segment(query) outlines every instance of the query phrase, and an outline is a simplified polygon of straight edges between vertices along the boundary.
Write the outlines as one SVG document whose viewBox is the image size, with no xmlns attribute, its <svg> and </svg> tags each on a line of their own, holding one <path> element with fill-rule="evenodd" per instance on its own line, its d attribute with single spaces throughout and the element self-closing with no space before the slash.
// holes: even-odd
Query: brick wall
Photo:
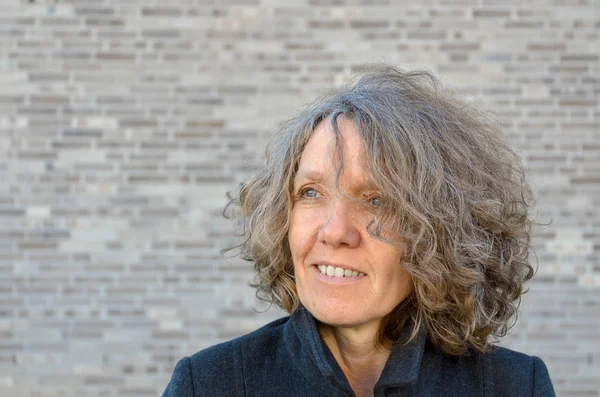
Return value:
<svg viewBox="0 0 600 397">
<path fill-rule="evenodd" d="M 250 331 L 282 314 L 255 301 L 247 282 L 253 277 L 250 265 L 236 259 L 220 259 L 219 250 L 231 242 L 231 225 L 221 217 L 226 192 L 248 175 L 248 166 L 259 162 L 265 138 L 284 119 L 322 90 L 381 60 L 407 68 L 427 68 L 484 108 L 494 111 L 522 152 L 538 199 L 537 222 L 551 224 L 537 231 L 534 242 L 539 258 L 539 271 L 523 301 L 520 321 L 502 344 L 545 359 L 559 396 L 600 396 L 600 213 L 600 101 L 600 3 L 596 0 L 422 0 L 414 2 L 375 0 L 175 0 L 171 1 L 115 0 L 24 1 L 0 1 L 0 338 L 0 394 L 4 396 L 158 396 L 163 390 L 179 357 Z"/>
</svg>

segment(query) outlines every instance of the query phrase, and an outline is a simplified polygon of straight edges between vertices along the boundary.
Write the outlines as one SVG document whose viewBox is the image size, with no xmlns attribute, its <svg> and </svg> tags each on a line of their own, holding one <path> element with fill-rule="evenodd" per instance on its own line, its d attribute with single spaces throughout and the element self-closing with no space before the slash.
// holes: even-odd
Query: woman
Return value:
<svg viewBox="0 0 600 397">
<path fill-rule="evenodd" d="M 490 121 L 439 87 L 434 77 L 425 72 L 408 73 L 390 68 L 365 75 L 355 84 L 321 98 L 284 125 L 267 150 L 265 164 L 254 178 L 243 185 L 231 204 L 240 210 L 245 240 L 240 246 L 242 255 L 256 264 L 258 294 L 291 314 L 252 333 L 181 359 L 163 396 L 554 396 L 547 368 L 539 358 L 491 346 L 488 340 L 503 336 L 513 323 L 524 282 L 534 275 L 528 259 L 529 248 L 531 192 L 525 182 L 521 162 Z"/>
</svg>

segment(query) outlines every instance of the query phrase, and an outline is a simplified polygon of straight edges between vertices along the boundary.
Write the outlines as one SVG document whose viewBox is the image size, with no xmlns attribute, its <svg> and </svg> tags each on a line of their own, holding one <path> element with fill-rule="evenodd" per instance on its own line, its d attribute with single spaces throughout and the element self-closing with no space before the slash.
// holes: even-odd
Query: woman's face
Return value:
<svg viewBox="0 0 600 397">
<path fill-rule="evenodd" d="M 294 266 L 296 285 L 300 301 L 319 321 L 334 326 L 352 327 L 370 324 L 377 324 L 411 293 L 413 286 L 412 280 L 402 264 L 402 253 L 399 248 L 372 237 L 366 229 L 381 202 L 377 191 L 369 179 L 363 158 L 363 145 L 352 121 L 342 115 L 338 119 L 338 126 L 344 142 L 342 151 L 344 167 L 340 180 L 340 190 L 352 197 L 357 198 L 368 205 L 363 205 L 342 196 L 335 186 L 335 172 L 334 134 L 328 121 L 322 122 L 316 127 L 303 152 L 294 182 L 295 201 L 292 211 L 289 233 L 289 244 Z M 382 235 L 386 236 L 384 228 Z"/>
</svg>

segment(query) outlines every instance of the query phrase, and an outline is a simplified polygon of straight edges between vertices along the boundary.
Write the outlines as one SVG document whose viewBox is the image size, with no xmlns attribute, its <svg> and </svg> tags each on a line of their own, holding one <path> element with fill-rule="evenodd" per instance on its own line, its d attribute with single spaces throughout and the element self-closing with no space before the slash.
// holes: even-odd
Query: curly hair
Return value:
<svg viewBox="0 0 600 397">
<path fill-rule="evenodd" d="M 515 323 L 524 283 L 533 276 L 534 270 L 529 261 L 531 220 L 528 212 L 534 203 L 531 191 L 526 182 L 521 160 L 506 141 L 493 119 L 460 100 L 450 91 L 442 87 L 431 73 L 424 71 L 408 72 L 387 66 L 364 75 L 354 83 L 322 96 L 284 124 L 267 145 L 266 160 L 251 179 L 242 184 L 225 209 L 235 209 L 240 221 L 242 243 L 227 250 L 238 248 L 242 257 L 253 262 L 257 275 L 255 286 L 259 298 L 276 304 L 291 314 L 301 305 L 295 288 L 294 271 L 287 236 L 293 200 L 293 181 L 302 152 L 315 127 L 322 121 L 330 122 L 338 133 L 336 117 L 343 114 L 354 122 L 365 148 L 365 161 L 373 181 L 384 197 L 385 208 L 369 232 L 380 239 L 381 225 L 392 226 L 395 235 L 401 236 L 405 255 L 402 264 L 413 278 L 414 289 L 410 296 L 387 316 L 379 327 L 378 342 L 397 339 L 404 324 L 410 318 L 413 324 L 412 337 L 424 326 L 432 343 L 449 354 L 463 354 L 472 348 L 484 352 L 489 348 L 491 334 L 497 342 Z"/>
</svg>

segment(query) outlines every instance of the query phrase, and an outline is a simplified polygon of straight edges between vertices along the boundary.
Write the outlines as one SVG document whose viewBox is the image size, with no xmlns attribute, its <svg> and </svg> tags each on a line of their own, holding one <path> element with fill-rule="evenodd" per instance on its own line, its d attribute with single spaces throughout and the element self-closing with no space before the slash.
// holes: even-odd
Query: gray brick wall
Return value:
<svg viewBox="0 0 600 397">
<path fill-rule="evenodd" d="M 523 154 L 538 199 L 537 221 L 550 224 L 537 232 L 533 243 L 539 254 L 539 271 L 523 300 L 520 321 L 502 344 L 544 358 L 560 396 L 600 396 L 600 218 L 597 206 L 600 202 L 600 2 L 596 0 L 424 0 L 416 1 L 354 0 L 170 0 L 85 0 L 35 1 L 1 0 L 0 5 L 0 339 L 0 395 L 40 397 L 77 396 L 157 396 L 162 392 L 179 357 L 244 333 L 282 314 L 255 301 L 252 290 L 245 285 L 254 276 L 248 264 L 236 259 L 220 259 L 219 250 L 231 242 L 231 225 L 220 217 L 227 192 L 248 175 L 248 166 L 259 162 L 265 137 L 317 93 L 380 60 L 407 68 L 428 68 L 467 98 L 494 112 Z"/>
</svg>

